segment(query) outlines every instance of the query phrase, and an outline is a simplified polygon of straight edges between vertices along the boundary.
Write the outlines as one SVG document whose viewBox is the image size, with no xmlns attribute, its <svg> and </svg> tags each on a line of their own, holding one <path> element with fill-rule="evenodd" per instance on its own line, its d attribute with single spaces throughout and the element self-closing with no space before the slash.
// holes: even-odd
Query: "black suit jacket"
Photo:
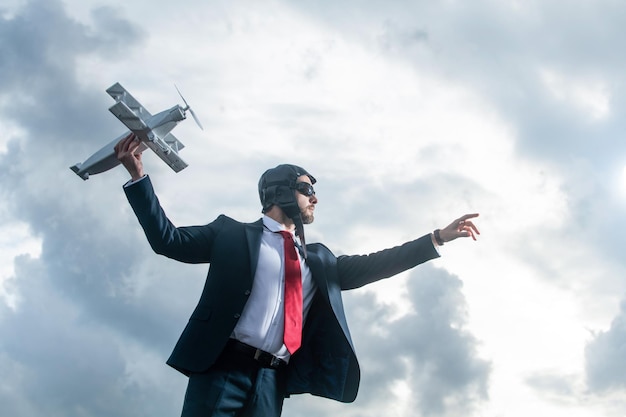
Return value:
<svg viewBox="0 0 626 417">
<path fill-rule="evenodd" d="M 125 188 L 126 195 L 154 251 L 165 256 L 187 263 L 211 263 L 208 274 L 199 302 L 167 362 L 171 366 L 186 374 L 205 371 L 212 365 L 225 346 L 242 312 L 250 294 L 258 258 L 263 229 L 261 220 L 253 223 L 241 223 L 223 215 L 211 223 L 203 226 L 175 227 L 165 215 L 154 192 L 149 177 Z M 291 358 L 288 367 L 287 394 L 309 393 L 349 403 L 356 398 L 360 377 L 360 372 L 343 307 L 341 291 L 356 288 L 396 274 L 438 256 L 429 234 L 403 245 L 368 255 L 336 257 L 329 249 L 320 243 L 307 245 L 308 258 L 307 262 L 317 286 L 317 291 L 304 327 L 302 346 Z"/>
</svg>

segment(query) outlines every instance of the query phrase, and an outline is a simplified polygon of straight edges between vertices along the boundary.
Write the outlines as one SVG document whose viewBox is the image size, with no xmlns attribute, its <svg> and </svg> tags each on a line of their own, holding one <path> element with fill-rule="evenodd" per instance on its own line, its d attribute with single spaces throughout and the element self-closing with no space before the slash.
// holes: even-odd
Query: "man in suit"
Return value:
<svg viewBox="0 0 626 417">
<path fill-rule="evenodd" d="M 284 398 L 292 394 L 308 393 L 350 403 L 356 398 L 360 377 L 360 372 L 342 304 L 341 291 L 356 288 L 396 274 L 439 256 L 437 246 L 460 237 L 475 237 L 479 232 L 471 220 L 478 214 L 463 215 L 448 226 L 397 247 L 362 256 L 336 256 L 322 244 L 304 244 L 304 225 L 313 222 L 315 207 L 318 201 L 313 188 L 316 179 L 301 167 L 286 164 L 267 170 L 259 180 L 259 195 L 264 216 L 254 223 L 242 223 L 223 215 L 205 226 L 176 227 L 167 218 L 143 169 L 138 139 L 132 133 L 115 145 L 116 155 L 131 175 L 131 179 L 123 188 L 154 252 L 187 263 L 211 263 L 200 299 L 167 363 L 189 377 L 182 413 L 184 417 L 216 416 L 259 417 L 280 417 Z"/>
</svg>

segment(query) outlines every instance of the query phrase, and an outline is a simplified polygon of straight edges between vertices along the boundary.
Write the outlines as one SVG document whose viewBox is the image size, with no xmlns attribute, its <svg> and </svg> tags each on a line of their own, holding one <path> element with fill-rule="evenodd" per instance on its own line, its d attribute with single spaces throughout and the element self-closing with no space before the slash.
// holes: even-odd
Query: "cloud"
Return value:
<svg viewBox="0 0 626 417">
<path fill-rule="evenodd" d="M 514 170 L 492 165 L 487 155 L 498 158 L 502 153 L 485 153 L 484 166 L 492 170 L 492 178 L 509 183 L 511 194 L 502 188 L 492 189 L 494 199 L 476 199 L 494 209 L 484 218 L 492 235 L 500 226 L 513 227 L 506 219 L 524 222 L 532 218 L 539 222 L 509 234 L 503 233 L 497 244 L 505 245 L 507 254 L 516 253 L 515 258 L 532 270 L 532 276 L 569 290 L 568 298 L 595 305 L 604 316 L 624 289 L 623 249 L 626 245 L 626 235 L 615 232 L 617 224 L 621 224 L 625 207 L 620 193 L 626 151 L 623 122 L 618 115 L 624 112 L 624 66 L 624 56 L 615 53 L 626 29 L 619 21 L 623 13 L 620 5 L 611 1 L 568 3 L 568 13 L 564 14 L 560 3 L 476 1 L 471 3 L 423 4 L 399 2 L 383 7 L 380 1 L 356 15 L 347 13 L 356 3 L 327 4 L 322 8 L 312 1 L 291 3 L 373 49 L 378 48 L 387 58 L 411 64 L 418 73 L 436 73 L 453 83 L 460 83 L 482 98 L 509 127 L 514 151 L 511 159 L 503 158 L 506 164 L 527 163 L 521 182 L 514 181 Z M 585 365 L 588 384 L 598 394 L 623 387 L 624 370 L 619 359 L 624 339 L 624 307 L 607 330 L 599 332 L 587 346 Z M 564 397 L 579 392 L 561 385 L 560 377 L 548 379 L 538 377 L 532 381 L 537 386 L 550 385 Z M 530 186 L 529 178 L 536 178 L 545 184 L 521 193 L 518 185 Z M 484 187 L 488 182 L 482 178 L 477 184 Z M 499 222 L 490 223 L 494 215 Z M 581 257 L 590 262 L 577 262 Z"/>
<path fill-rule="evenodd" d="M 152 415 L 163 410 L 178 411 L 179 393 L 172 389 L 174 383 L 151 386 L 147 375 L 136 375 L 144 361 L 165 372 L 164 360 L 185 318 L 188 306 L 170 300 L 160 291 L 185 293 L 199 289 L 167 280 L 159 290 L 153 285 L 165 277 L 170 266 L 165 260 L 143 261 L 150 251 L 129 214 L 118 179 L 113 197 L 102 188 L 111 184 L 92 183 L 89 188 L 68 169 L 76 154 L 93 151 L 98 139 L 93 133 L 108 130 L 99 97 L 82 90 L 76 77 L 75 66 L 80 57 L 91 54 L 112 55 L 139 42 L 141 38 L 134 26 L 104 7 L 94 12 L 95 26 L 87 26 L 68 17 L 60 1 L 31 1 L 11 16 L 0 20 L 0 50 L 4 58 L 0 64 L 1 105 L 0 117 L 21 128 L 21 133 L 8 143 L 6 151 L 0 154 L 0 176 L 6 225 L 23 224 L 42 247 L 37 257 L 25 255 L 15 257 L 13 275 L 6 285 L 16 301 L 12 307 L 0 304 L 0 369 L 13 377 L 3 382 L 0 392 L 3 411 L 15 415 L 81 416 L 86 415 Z M 144 401 L 146 386 L 161 399 L 148 405 Z"/>
<path fill-rule="evenodd" d="M 171 4 L 141 9 L 142 4 L 115 3 L 95 9 L 73 1 L 27 1 L 22 6 L 0 12 L 0 228 L 3 260 L 15 267 L 2 269 L 7 305 L 0 306 L 0 372 L 15 376 L 0 385 L 0 402 L 12 415 L 157 415 L 178 413 L 186 380 L 162 364 L 199 295 L 207 266 L 187 266 L 154 256 L 126 203 L 120 186 L 127 178 L 121 168 L 82 182 L 67 167 L 83 159 L 123 130 L 106 110 L 112 104 L 103 89 L 119 79 L 152 112 L 171 103 L 158 95 L 166 89 L 157 86 L 178 84 L 208 129 L 202 137 L 191 122 L 181 125 L 178 135 L 188 147 L 182 152 L 191 166 L 174 177 L 152 154 L 145 157 L 162 202 L 176 224 L 206 223 L 221 212 L 252 221 L 259 214 L 255 182 L 263 169 L 284 161 L 285 153 L 320 179 L 317 223 L 306 232 L 309 241 L 322 240 L 338 253 L 368 252 L 415 237 L 466 210 L 480 210 L 483 233 L 478 246 L 447 245 L 441 264 L 449 274 L 428 264 L 412 272 L 405 289 L 404 278 L 346 294 L 347 311 L 363 370 L 363 385 L 356 404 L 345 405 L 301 395 L 286 402 L 289 415 L 527 414 L 528 409 L 542 409 L 535 397 L 513 397 L 519 386 L 512 381 L 525 381 L 539 398 L 545 393 L 594 414 L 597 409 L 571 398 L 580 394 L 580 387 L 565 380 L 583 380 L 600 403 L 624 387 L 618 360 L 623 339 L 624 306 L 616 316 L 614 307 L 624 292 L 623 235 L 615 231 L 622 222 L 625 201 L 619 199 L 626 146 L 620 116 L 624 111 L 624 56 L 616 53 L 624 36 L 622 5 L 611 1 L 561 3 L 480 1 L 470 3 L 362 2 L 274 2 L 260 6 L 252 1 L 225 5 L 195 1 L 194 8 Z M 497 362 L 533 352 L 528 364 Z M 610 329 L 596 332 L 589 343 L 583 328 Z M 400 293 L 405 311 L 389 303 Z M 97 398 L 71 397 L 93 391 L 103 393 Z M 402 336 L 394 345 L 388 337 L 394 331 Z M 497 408 L 515 401 L 515 410 Z"/>
<path fill-rule="evenodd" d="M 607 331 L 601 331 L 597 333 L 587 346 L 585 350 L 587 384 L 592 391 L 600 393 L 615 390 L 623 390 L 626 386 L 626 363 L 623 358 L 626 357 L 626 301 L 622 301 L 619 314 L 613 320 L 610 327 Z"/>
<path fill-rule="evenodd" d="M 410 312 L 397 317 L 394 306 L 379 304 L 371 291 L 354 291 L 346 294 L 346 309 L 362 369 L 362 384 L 358 401 L 361 406 L 376 409 L 378 404 L 389 404 L 389 398 L 396 398 L 410 409 L 418 409 L 420 415 L 428 416 L 432 415 L 441 416 L 469 414 L 487 399 L 490 363 L 478 356 L 479 341 L 466 329 L 468 311 L 459 278 L 429 264 L 423 264 L 410 272 L 407 282 L 407 296 Z M 398 383 L 405 388 L 397 392 Z"/>
</svg>

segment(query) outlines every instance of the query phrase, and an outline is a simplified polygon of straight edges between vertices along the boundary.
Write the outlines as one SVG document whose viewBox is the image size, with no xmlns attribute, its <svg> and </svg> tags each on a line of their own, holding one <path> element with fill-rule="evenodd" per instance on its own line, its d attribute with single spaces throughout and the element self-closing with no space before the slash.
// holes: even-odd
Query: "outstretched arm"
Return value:
<svg viewBox="0 0 626 417">
<path fill-rule="evenodd" d="M 470 219 L 480 216 L 477 212 L 472 214 L 467 214 L 455 220 L 443 229 L 436 229 L 433 235 L 436 241 L 439 245 L 443 245 L 445 243 L 456 239 L 460 237 L 471 237 L 474 241 L 480 233 L 478 229 Z"/>
</svg>

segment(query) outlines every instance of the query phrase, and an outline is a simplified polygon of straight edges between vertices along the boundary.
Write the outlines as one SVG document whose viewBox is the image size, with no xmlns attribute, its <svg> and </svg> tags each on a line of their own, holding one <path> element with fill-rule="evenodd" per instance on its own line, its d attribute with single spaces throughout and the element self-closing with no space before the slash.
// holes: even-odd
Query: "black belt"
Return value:
<svg viewBox="0 0 626 417">
<path fill-rule="evenodd" d="M 234 352 L 244 355 L 257 361 L 262 367 L 277 369 L 287 366 L 287 362 L 269 353 L 234 339 L 229 339 L 225 347 L 225 351 Z"/>
</svg>

